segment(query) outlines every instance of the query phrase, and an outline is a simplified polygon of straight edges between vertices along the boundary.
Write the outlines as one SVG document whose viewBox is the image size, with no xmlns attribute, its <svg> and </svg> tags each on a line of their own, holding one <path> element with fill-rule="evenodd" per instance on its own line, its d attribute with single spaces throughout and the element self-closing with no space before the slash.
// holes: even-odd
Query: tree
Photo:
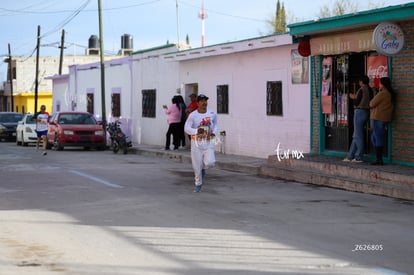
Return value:
<svg viewBox="0 0 414 275">
<path fill-rule="evenodd" d="M 359 9 L 358 4 L 355 3 L 351 0 L 334 0 L 336 1 L 332 2 L 332 7 L 326 6 L 321 7 L 318 15 L 316 15 L 320 18 L 325 18 L 335 16 L 345 15 L 344 14 L 357 12 Z"/>
<path fill-rule="evenodd" d="M 276 10 L 274 15 L 271 19 L 267 21 L 272 30 L 273 35 L 274 34 L 279 33 L 285 33 L 286 31 L 286 15 L 284 6 L 283 2 L 281 5 L 280 0 L 278 0 L 276 6 Z"/>
<path fill-rule="evenodd" d="M 190 41 L 188 33 L 186 36 L 186 44 L 189 45 L 190 45 Z"/>
</svg>

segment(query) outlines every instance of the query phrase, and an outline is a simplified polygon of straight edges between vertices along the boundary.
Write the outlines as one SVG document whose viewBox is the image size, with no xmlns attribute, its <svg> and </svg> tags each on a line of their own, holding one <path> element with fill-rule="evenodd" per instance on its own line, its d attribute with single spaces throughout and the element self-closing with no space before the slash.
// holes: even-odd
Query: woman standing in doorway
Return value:
<svg viewBox="0 0 414 275">
<path fill-rule="evenodd" d="M 376 153 L 376 161 L 371 164 L 375 165 L 383 165 L 383 161 L 382 157 L 383 151 L 383 136 L 385 129 L 388 125 L 388 124 L 392 119 L 392 115 L 394 106 L 395 94 L 391 84 L 391 81 L 389 77 L 382 77 L 380 80 L 380 84 L 379 93 L 371 100 L 369 105 L 371 109 L 371 119 L 373 123 L 373 132 L 371 138 L 372 144 L 374 145 Z"/>
<path fill-rule="evenodd" d="M 364 128 L 366 123 L 369 119 L 370 115 L 370 110 L 369 103 L 373 96 L 373 92 L 369 84 L 369 77 L 365 75 L 359 79 L 360 88 L 355 95 L 353 92 L 349 95 L 352 100 L 353 98 L 354 108 L 354 129 L 352 142 L 346 158 L 342 161 L 350 161 L 358 163 L 362 162 L 364 151 Z"/>
</svg>

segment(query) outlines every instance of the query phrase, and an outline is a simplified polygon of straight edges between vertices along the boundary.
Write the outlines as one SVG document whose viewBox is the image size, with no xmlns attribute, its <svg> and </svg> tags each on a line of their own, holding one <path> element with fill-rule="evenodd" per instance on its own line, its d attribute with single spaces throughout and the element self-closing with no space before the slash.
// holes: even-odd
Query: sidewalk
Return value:
<svg viewBox="0 0 414 275">
<path fill-rule="evenodd" d="M 401 199 L 414 201 L 414 167 L 410 167 L 395 165 L 374 166 L 367 163 L 344 163 L 341 158 L 313 155 L 306 155 L 301 159 L 289 159 L 279 161 L 276 156 L 270 156 L 266 159 L 234 155 L 223 154 L 216 151 L 216 168 L 246 173 L 254 175 L 318 185 L 359 192 L 386 196 Z M 172 160 L 191 163 L 190 149 L 163 151 L 161 146 L 155 146 L 139 144 L 130 148 L 130 153 L 141 155 L 157 157 Z"/>
</svg>

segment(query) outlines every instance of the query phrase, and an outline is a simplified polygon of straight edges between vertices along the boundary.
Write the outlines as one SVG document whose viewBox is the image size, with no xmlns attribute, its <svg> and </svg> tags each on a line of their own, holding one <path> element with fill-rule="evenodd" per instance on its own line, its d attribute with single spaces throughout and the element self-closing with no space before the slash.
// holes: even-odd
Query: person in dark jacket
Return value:
<svg viewBox="0 0 414 275">
<path fill-rule="evenodd" d="M 382 77 L 380 80 L 380 84 L 379 93 L 370 101 L 369 105 L 371 109 L 370 117 L 373 123 L 373 132 L 371 138 L 372 144 L 374 145 L 376 153 L 376 161 L 371 164 L 375 165 L 383 165 L 383 161 L 382 157 L 383 151 L 383 136 L 385 129 L 388 125 L 392 118 L 393 110 L 394 108 L 395 94 L 391 84 L 391 81 L 389 77 Z"/>
</svg>

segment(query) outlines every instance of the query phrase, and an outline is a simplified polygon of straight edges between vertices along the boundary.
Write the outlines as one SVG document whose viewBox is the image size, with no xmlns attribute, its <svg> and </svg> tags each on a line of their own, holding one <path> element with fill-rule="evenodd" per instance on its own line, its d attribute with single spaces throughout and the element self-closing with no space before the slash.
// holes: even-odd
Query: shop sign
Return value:
<svg viewBox="0 0 414 275">
<path fill-rule="evenodd" d="M 397 25 L 393 23 L 387 22 L 383 22 L 378 25 L 375 29 L 373 33 L 373 43 L 378 53 L 388 56 L 392 56 L 397 54 L 403 49 L 404 45 L 404 34 L 401 28 Z"/>
<path fill-rule="evenodd" d="M 379 86 L 380 78 L 384 77 L 388 77 L 388 64 L 387 57 L 385 56 L 368 56 L 367 59 L 367 75 L 370 79 L 370 85 L 375 88 L 379 90 Z"/>
<path fill-rule="evenodd" d="M 359 52 L 370 51 L 375 49 L 372 42 L 372 29 L 364 31 L 360 31 L 351 33 L 337 34 L 328 36 L 312 38 L 310 42 L 311 50 L 312 55 L 331 55 L 347 53 L 352 52 Z"/>
<path fill-rule="evenodd" d="M 311 55 L 311 51 L 310 44 L 309 40 L 304 40 L 300 42 L 298 46 L 298 50 L 299 54 L 303 56 L 303 57 L 307 57 Z"/>
</svg>

